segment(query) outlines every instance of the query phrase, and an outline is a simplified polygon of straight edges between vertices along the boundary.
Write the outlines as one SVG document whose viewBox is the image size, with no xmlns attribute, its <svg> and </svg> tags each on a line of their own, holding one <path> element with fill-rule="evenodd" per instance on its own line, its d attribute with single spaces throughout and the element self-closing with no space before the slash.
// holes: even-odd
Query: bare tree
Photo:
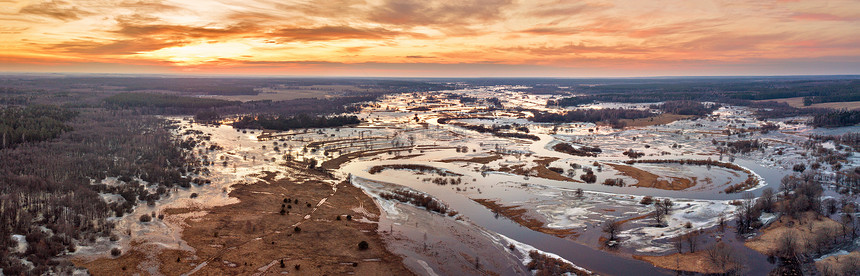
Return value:
<svg viewBox="0 0 860 276">
<path fill-rule="evenodd" d="M 730 246 L 721 241 L 720 241 L 707 251 L 707 259 L 713 271 L 725 272 L 727 274 L 731 272 L 736 271 L 740 268 L 740 263 L 737 258 L 736 253 Z"/>
<path fill-rule="evenodd" d="M 783 233 L 780 237 L 776 242 L 776 246 L 775 251 L 773 255 L 786 259 L 796 260 L 801 249 L 801 245 L 798 239 L 799 233 L 795 230 L 790 230 Z"/>
<path fill-rule="evenodd" d="M 793 191 L 798 185 L 800 181 L 801 180 L 797 177 L 793 175 L 787 175 L 781 179 L 780 186 L 780 192 L 784 194 L 788 194 L 788 193 Z"/>
<path fill-rule="evenodd" d="M 654 219 L 657 226 L 662 226 L 665 220 L 666 210 L 666 208 L 662 200 L 657 199 L 654 203 L 655 210 L 649 216 Z"/>
<path fill-rule="evenodd" d="M 850 232 L 852 239 L 857 237 L 857 228 L 855 225 L 857 219 L 852 214 L 856 211 L 852 204 L 846 204 L 843 208 L 843 213 L 840 219 L 841 226 L 843 235 L 847 237 Z"/>
<path fill-rule="evenodd" d="M 743 194 L 743 198 L 740 203 L 735 213 L 737 220 L 737 231 L 742 234 L 747 232 L 751 230 L 757 220 L 759 215 L 758 211 L 755 207 L 755 197 L 751 192 L 747 192 Z"/>
<path fill-rule="evenodd" d="M 665 215 L 660 208 L 656 208 L 658 209 L 648 215 L 655 220 L 655 224 L 658 226 L 662 227 L 665 221 Z M 655 206 L 657 205 L 659 204 L 655 204 Z"/>
<path fill-rule="evenodd" d="M 763 190 L 760 199 L 762 210 L 769 213 L 771 212 L 775 202 L 775 196 L 773 188 L 769 187 L 768 187 L 764 189 Z"/>
<path fill-rule="evenodd" d="M 608 220 L 606 221 L 605 221 L 602 228 L 605 233 L 609 235 L 609 238 L 608 236 L 609 241 L 615 241 L 617 238 L 617 234 L 620 232 L 621 228 L 621 222 L 612 220 Z"/>
<path fill-rule="evenodd" d="M 690 251 L 690 253 L 694 253 L 696 249 L 698 237 L 700 233 L 699 232 L 698 230 L 694 230 L 689 232 L 684 235 L 683 236 L 684 241 L 687 243 Z"/>
</svg>

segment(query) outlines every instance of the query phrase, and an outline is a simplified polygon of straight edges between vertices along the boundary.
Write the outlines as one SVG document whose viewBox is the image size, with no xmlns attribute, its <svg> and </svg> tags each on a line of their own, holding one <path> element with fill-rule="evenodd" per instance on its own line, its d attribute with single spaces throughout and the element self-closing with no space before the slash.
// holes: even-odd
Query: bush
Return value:
<svg viewBox="0 0 860 276">
<path fill-rule="evenodd" d="M 121 249 L 117 248 L 112 248 L 110 252 L 112 256 L 116 257 L 117 256 L 121 255 L 122 252 Z"/>
<path fill-rule="evenodd" d="M 589 184 L 594 183 L 597 181 L 597 178 L 595 174 L 594 175 L 592 171 L 587 171 L 587 173 L 583 175 L 580 176 L 580 179 Z"/>
<path fill-rule="evenodd" d="M 359 242 L 358 247 L 359 250 L 365 250 L 369 249 L 369 245 L 368 242 L 364 241 L 360 241 L 362 242 Z"/>
<path fill-rule="evenodd" d="M 653 203 L 653 198 L 650 196 L 644 196 L 640 202 L 640 204 L 647 205 L 649 205 Z"/>
<path fill-rule="evenodd" d="M 620 178 L 615 178 L 617 179 L 605 179 L 603 183 L 603 185 L 612 186 L 624 187 L 625 185 L 624 181 Z"/>
<path fill-rule="evenodd" d="M 806 170 L 806 166 L 803 164 L 797 164 L 793 166 L 793 171 L 802 173 L 802 172 Z"/>
<path fill-rule="evenodd" d="M 142 215 L 141 215 L 139 219 L 141 223 L 142 222 L 150 222 L 152 219 L 150 215 L 146 214 Z"/>
</svg>

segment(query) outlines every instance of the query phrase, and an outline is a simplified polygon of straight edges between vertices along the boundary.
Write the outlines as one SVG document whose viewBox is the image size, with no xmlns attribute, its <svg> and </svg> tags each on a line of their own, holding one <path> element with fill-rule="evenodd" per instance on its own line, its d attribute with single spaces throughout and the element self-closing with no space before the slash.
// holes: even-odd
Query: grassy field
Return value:
<svg viewBox="0 0 860 276">
<path fill-rule="evenodd" d="M 637 180 L 637 183 L 632 185 L 634 186 L 670 190 L 683 190 L 695 186 L 696 182 L 686 178 L 668 177 L 673 180 L 670 182 L 666 180 L 659 180 L 659 176 L 654 174 L 631 166 L 616 164 L 604 163 L 623 174 Z"/>
<path fill-rule="evenodd" d="M 758 102 L 762 102 L 769 101 L 784 102 L 788 104 L 793 107 L 800 108 L 826 108 L 841 109 L 856 110 L 860 110 L 860 101 L 846 102 L 840 102 L 818 103 L 807 106 L 803 106 L 803 97 L 795 97 L 793 98 L 776 99 L 755 101 Z"/>
</svg>

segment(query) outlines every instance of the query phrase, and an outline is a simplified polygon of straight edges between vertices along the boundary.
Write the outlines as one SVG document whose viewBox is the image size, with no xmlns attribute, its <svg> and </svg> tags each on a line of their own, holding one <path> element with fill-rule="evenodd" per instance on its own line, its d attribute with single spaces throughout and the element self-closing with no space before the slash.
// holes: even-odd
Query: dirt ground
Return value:
<svg viewBox="0 0 860 276">
<path fill-rule="evenodd" d="M 637 183 L 632 186 L 654 188 L 668 190 L 683 190 L 695 186 L 696 182 L 690 179 L 683 178 L 671 177 L 672 181 L 670 182 L 666 180 L 658 180 L 659 176 L 655 174 L 627 165 L 604 163 L 605 164 L 620 172 L 624 175 L 636 179 Z"/>
<path fill-rule="evenodd" d="M 166 275 L 175 275 L 183 273 L 202 275 L 274 275 L 288 273 L 292 275 L 339 275 L 346 274 L 369 275 L 409 275 L 413 274 L 402 264 L 401 258 L 387 251 L 376 230 L 380 211 L 368 196 L 359 189 L 347 183 L 336 184 L 336 192 L 331 184 L 322 181 L 327 179 L 326 175 L 312 171 L 303 171 L 290 176 L 304 181 L 274 180 L 274 175 L 270 173 L 257 183 L 238 187 L 229 194 L 240 199 L 239 203 L 209 209 L 204 216 L 185 220 L 182 237 L 195 251 L 161 250 L 154 244 L 134 244 L 132 249 L 119 257 L 93 260 L 72 260 L 79 266 L 85 267 L 94 275 L 130 275 L 135 273 L 148 274 L 145 270 L 155 270 Z M 196 210 L 174 210 L 165 213 L 169 216 Z M 363 240 L 369 244 L 368 250 L 360 250 L 357 245 Z M 282 204 L 288 205 L 285 214 L 281 215 Z M 346 215 L 350 215 L 352 219 L 347 221 Z M 283 203 L 289 198 L 292 203 Z"/>
<path fill-rule="evenodd" d="M 558 229 L 546 227 L 544 222 L 528 216 L 526 209 L 520 208 L 520 206 L 504 206 L 499 204 L 495 201 L 486 199 L 471 199 L 474 201 L 499 214 L 512 220 L 517 223 L 530 229 L 552 235 L 563 238 L 579 236 L 574 229 Z"/>
</svg>

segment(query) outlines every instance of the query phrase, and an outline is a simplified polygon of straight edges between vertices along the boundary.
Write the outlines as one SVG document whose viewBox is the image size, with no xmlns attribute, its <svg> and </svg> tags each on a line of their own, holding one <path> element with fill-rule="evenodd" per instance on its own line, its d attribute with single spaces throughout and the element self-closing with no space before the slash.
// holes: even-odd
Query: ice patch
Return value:
<svg viewBox="0 0 860 276">
<path fill-rule="evenodd" d="M 527 266 L 532 261 L 530 255 L 529 257 L 529 252 L 536 251 L 544 255 L 561 260 L 562 261 L 569 264 L 577 269 L 584 271 L 588 273 L 593 273 L 565 259 L 558 255 L 540 250 L 530 245 L 516 241 L 501 234 L 496 234 L 508 244 L 512 244 L 515 246 L 515 250 L 520 254 L 523 265 Z M 506 244 L 501 244 L 501 245 L 506 247 Z"/>
<path fill-rule="evenodd" d="M 17 242 L 17 244 L 14 248 L 15 252 L 22 253 L 26 252 L 27 248 L 28 248 L 28 244 L 24 235 L 23 235 L 16 234 L 11 236 L 13 240 Z"/>
</svg>

